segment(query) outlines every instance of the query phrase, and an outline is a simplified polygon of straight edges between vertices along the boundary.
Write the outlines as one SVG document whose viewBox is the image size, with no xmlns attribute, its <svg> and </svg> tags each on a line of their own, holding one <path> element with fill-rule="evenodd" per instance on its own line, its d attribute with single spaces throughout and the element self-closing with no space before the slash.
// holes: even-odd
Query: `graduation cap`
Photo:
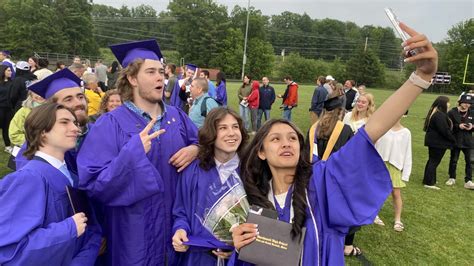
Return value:
<svg viewBox="0 0 474 266">
<path fill-rule="evenodd" d="M 2 50 L 1 52 L 6 56 L 11 56 L 11 51 L 7 50 Z"/>
<path fill-rule="evenodd" d="M 28 88 L 30 91 L 34 92 L 44 98 L 47 99 L 53 96 L 57 92 L 63 89 L 77 87 L 81 87 L 81 79 L 76 76 L 73 72 L 66 68 L 66 69 L 61 70 L 52 74 L 41 80 L 30 85 Z"/>
<path fill-rule="evenodd" d="M 329 99 L 324 102 L 324 109 L 328 110 L 326 111 L 331 111 L 335 109 L 343 106 L 343 100 L 341 98 L 337 97 L 334 97 Z"/>
<path fill-rule="evenodd" d="M 197 67 L 196 65 L 192 64 L 186 64 L 187 69 L 189 69 L 193 71 L 196 71 Z"/>
<path fill-rule="evenodd" d="M 124 68 L 137 59 L 148 59 L 161 61 L 163 57 L 158 44 L 155 39 L 150 39 L 150 40 L 131 42 L 113 45 L 109 46 L 115 56 Z"/>
</svg>

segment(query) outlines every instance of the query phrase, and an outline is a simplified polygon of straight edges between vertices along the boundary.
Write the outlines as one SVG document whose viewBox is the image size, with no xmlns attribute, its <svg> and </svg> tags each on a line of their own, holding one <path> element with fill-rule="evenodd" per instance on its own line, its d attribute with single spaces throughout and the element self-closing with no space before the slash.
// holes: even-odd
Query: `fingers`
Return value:
<svg viewBox="0 0 474 266">
<path fill-rule="evenodd" d="M 148 135 L 148 133 L 152 128 L 156 121 L 156 119 L 152 119 L 140 133 L 141 137 L 142 136 Z"/>
<path fill-rule="evenodd" d="M 421 53 L 419 53 L 413 56 L 405 58 L 404 61 L 407 62 L 413 62 L 418 61 L 422 59 L 431 59 L 435 58 L 437 53 L 436 52 L 435 50 L 430 50 L 432 51 L 428 51 Z"/>
<path fill-rule="evenodd" d="M 180 162 L 182 159 L 181 158 L 183 151 L 183 149 L 181 149 L 173 155 L 170 159 L 168 163 L 174 165 L 172 166 L 176 166 L 178 162 Z"/>
<path fill-rule="evenodd" d="M 155 138 L 166 132 L 166 130 L 165 129 L 161 129 L 149 135 L 149 138 L 150 140 Z"/>
<path fill-rule="evenodd" d="M 228 259 L 232 254 L 232 252 L 226 252 L 213 250 L 212 253 L 216 256 L 222 259 Z"/>
<path fill-rule="evenodd" d="M 420 34 L 402 22 L 400 22 L 399 25 L 402 30 L 407 33 L 412 37 Z"/>
<path fill-rule="evenodd" d="M 235 248 L 238 250 L 242 247 L 254 241 L 259 234 L 258 229 L 258 225 L 255 224 L 245 223 L 234 228 L 233 232 L 232 230 L 232 235 L 234 243 Z"/>
<path fill-rule="evenodd" d="M 186 161 L 185 163 L 181 165 L 181 167 L 176 171 L 179 172 L 180 172 L 184 170 L 191 162 L 192 161 Z"/>
</svg>

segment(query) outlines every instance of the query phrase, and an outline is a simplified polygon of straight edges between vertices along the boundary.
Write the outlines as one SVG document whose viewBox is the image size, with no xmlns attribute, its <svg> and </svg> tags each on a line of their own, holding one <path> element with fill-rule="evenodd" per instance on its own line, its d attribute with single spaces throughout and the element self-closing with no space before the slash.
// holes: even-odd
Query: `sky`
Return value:
<svg viewBox="0 0 474 266">
<path fill-rule="evenodd" d="M 312 19 L 321 19 L 328 18 L 353 22 L 360 26 L 369 25 L 388 27 L 392 27 L 384 12 L 384 7 L 391 7 L 398 17 L 402 21 L 419 32 L 423 33 L 429 37 L 433 42 L 439 42 L 447 38 L 447 33 L 450 28 L 462 21 L 469 19 L 474 19 L 474 0 L 401 0 L 397 1 L 391 0 L 333 0 L 329 1 L 307 0 L 251 0 L 250 5 L 262 11 L 263 15 L 278 15 L 285 11 L 288 11 L 300 14 L 307 13 Z M 97 4 L 103 4 L 118 7 L 125 5 L 131 7 L 142 4 L 146 4 L 151 6 L 160 12 L 166 9 L 169 2 L 168 0 L 125 0 L 121 1 L 117 0 L 94 0 L 93 2 Z M 249 0 L 214 0 L 215 2 L 227 6 L 229 13 L 235 5 L 246 7 Z"/>
</svg>

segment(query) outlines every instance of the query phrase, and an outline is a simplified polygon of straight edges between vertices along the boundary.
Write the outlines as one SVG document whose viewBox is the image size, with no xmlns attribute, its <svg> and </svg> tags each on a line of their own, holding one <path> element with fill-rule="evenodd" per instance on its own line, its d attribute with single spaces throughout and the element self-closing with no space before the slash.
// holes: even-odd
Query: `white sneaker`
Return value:
<svg viewBox="0 0 474 266">
<path fill-rule="evenodd" d="M 434 186 L 426 185 L 424 185 L 425 188 L 427 188 L 435 190 L 440 190 L 440 188 L 436 186 L 432 185 Z"/>
<path fill-rule="evenodd" d="M 4 151 L 10 154 L 12 153 L 13 149 L 14 148 L 10 146 L 6 146 L 8 147 L 5 147 Z"/>
<path fill-rule="evenodd" d="M 445 184 L 448 186 L 453 186 L 455 183 L 455 179 L 453 178 L 449 178 L 446 182 Z"/>
<path fill-rule="evenodd" d="M 469 181 L 464 184 L 464 188 L 472 190 L 474 190 L 474 183 L 471 181 Z"/>
</svg>

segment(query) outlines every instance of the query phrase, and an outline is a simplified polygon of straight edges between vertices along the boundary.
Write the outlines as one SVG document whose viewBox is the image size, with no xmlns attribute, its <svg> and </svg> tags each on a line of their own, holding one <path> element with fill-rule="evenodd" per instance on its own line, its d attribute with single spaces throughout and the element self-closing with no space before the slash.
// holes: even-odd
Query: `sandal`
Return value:
<svg viewBox="0 0 474 266">
<path fill-rule="evenodd" d="M 394 225 L 394 227 L 393 227 L 396 232 L 402 232 L 404 230 L 404 226 L 402 222 L 395 222 Z"/>
<path fill-rule="evenodd" d="M 356 257 L 362 255 L 362 252 L 359 247 L 355 246 L 354 245 L 352 249 L 349 253 L 345 253 L 344 251 L 344 256 L 352 257 L 354 256 Z"/>
<path fill-rule="evenodd" d="M 375 217 L 375 218 L 373 223 L 381 226 L 385 226 L 384 222 L 380 219 L 378 215 Z"/>
</svg>

